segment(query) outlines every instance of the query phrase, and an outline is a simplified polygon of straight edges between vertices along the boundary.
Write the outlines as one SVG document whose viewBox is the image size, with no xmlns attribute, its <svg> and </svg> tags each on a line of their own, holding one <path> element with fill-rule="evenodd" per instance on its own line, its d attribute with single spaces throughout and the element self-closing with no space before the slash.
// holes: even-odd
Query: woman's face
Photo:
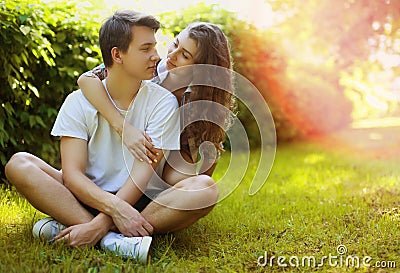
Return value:
<svg viewBox="0 0 400 273">
<path fill-rule="evenodd" d="M 182 66 L 194 64 L 195 60 L 194 59 L 198 51 L 197 45 L 193 39 L 189 38 L 189 32 L 185 29 L 178 35 L 168 49 L 167 62 L 167 69 L 170 70 L 177 67 L 182 67 Z"/>
</svg>

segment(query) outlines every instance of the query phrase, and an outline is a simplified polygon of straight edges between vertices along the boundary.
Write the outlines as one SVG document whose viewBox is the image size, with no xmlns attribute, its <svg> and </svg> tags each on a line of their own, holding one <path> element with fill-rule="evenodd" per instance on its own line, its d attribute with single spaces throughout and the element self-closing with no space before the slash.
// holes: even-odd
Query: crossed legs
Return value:
<svg viewBox="0 0 400 273">
<path fill-rule="evenodd" d="M 200 175 L 187 178 L 177 183 L 172 187 L 164 191 L 142 211 L 143 217 L 154 227 L 154 232 L 159 234 L 176 231 L 188 227 L 207 214 L 212 210 L 218 199 L 218 189 L 213 179 L 206 175 Z"/>
<path fill-rule="evenodd" d="M 75 197 L 63 184 L 62 173 L 37 157 L 30 154 L 21 152 L 12 156 L 5 168 L 6 175 L 9 180 L 16 188 L 35 208 L 51 216 L 61 223 L 67 226 L 86 223 L 93 219 L 93 215 L 88 212 L 79 202 Z M 205 175 L 201 175 L 182 180 L 169 189 L 162 193 L 142 211 L 142 216 L 153 225 L 155 233 L 163 233 L 176 231 L 188 227 L 211 211 L 218 198 L 218 190 L 212 178 Z"/>
<path fill-rule="evenodd" d="M 8 179 L 16 188 L 34 207 L 42 212 L 51 216 L 58 221 L 67 226 L 86 223 L 93 219 L 93 215 L 88 212 L 77 200 L 74 196 L 63 184 L 62 175 L 61 171 L 57 170 L 39 158 L 28 153 L 21 152 L 13 155 L 5 167 L 5 172 Z"/>
</svg>

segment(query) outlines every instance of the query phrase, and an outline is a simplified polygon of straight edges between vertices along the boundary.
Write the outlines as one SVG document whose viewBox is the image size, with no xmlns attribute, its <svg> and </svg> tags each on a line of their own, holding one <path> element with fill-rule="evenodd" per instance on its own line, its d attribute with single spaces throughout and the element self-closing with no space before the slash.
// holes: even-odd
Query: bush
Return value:
<svg viewBox="0 0 400 273">
<path fill-rule="evenodd" d="M 0 95 L 1 99 L 0 116 L 0 158 L 2 166 L 0 177 L 4 182 L 4 165 L 13 153 L 20 151 L 28 151 L 59 167 L 59 154 L 58 141 L 49 135 L 59 108 L 67 94 L 77 88 L 76 82 L 78 75 L 87 70 L 92 68 L 100 62 L 100 51 L 97 45 L 99 24 L 94 21 L 95 14 L 83 12 L 89 8 L 77 7 L 76 2 L 66 1 L 60 3 L 60 1 L 49 2 L 45 5 L 39 0 L 28 1 L 24 0 L 0 2 L 0 35 L 1 39 L 0 50 L 0 57 L 3 72 L 0 76 Z"/>
</svg>

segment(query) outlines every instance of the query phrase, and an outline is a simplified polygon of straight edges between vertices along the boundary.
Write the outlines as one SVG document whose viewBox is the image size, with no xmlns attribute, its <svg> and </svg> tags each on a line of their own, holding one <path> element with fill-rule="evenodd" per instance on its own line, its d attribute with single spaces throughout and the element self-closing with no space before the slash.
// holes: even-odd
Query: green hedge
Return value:
<svg viewBox="0 0 400 273">
<path fill-rule="evenodd" d="M 0 177 L 4 181 L 4 165 L 13 153 L 20 151 L 28 151 L 42 158 L 52 164 L 59 166 L 58 142 L 49 134 L 59 108 L 62 102 L 68 93 L 77 88 L 76 82 L 78 75 L 99 63 L 100 51 L 97 45 L 99 23 L 93 19 L 95 15 L 87 12 L 88 8 L 80 8 L 74 3 L 70 1 L 52 1 L 45 4 L 39 0 L 27 1 L 8 0 L 0 3 L 0 62 L 2 66 L 2 72 L 0 76 L 0 95 L 1 99 L 0 116 L 0 158 L 2 166 Z"/>
</svg>

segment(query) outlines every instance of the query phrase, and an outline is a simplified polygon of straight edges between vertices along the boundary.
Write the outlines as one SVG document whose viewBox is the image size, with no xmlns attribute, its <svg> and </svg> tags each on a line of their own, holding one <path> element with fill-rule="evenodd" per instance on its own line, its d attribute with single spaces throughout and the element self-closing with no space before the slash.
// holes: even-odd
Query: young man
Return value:
<svg viewBox="0 0 400 273">
<path fill-rule="evenodd" d="M 61 108 L 51 134 L 61 137 L 60 145 L 62 166 L 62 172 L 53 168 L 35 156 L 25 153 L 14 154 L 6 166 L 6 176 L 33 206 L 57 220 L 43 219 L 35 224 L 33 232 L 36 237 L 42 237 L 50 241 L 55 240 L 64 241 L 71 246 L 92 246 L 101 240 L 101 247 L 115 252 L 119 255 L 137 258 L 142 262 L 146 262 L 149 249 L 154 226 L 138 212 L 151 201 L 143 193 L 159 164 L 135 160 L 122 143 L 121 138 L 106 121 L 78 90 L 68 96 Z M 100 30 L 100 45 L 104 62 L 108 70 L 108 77 L 103 83 L 116 107 L 129 123 L 146 132 L 151 138 L 158 154 L 156 162 L 160 162 L 167 151 L 179 149 L 179 119 L 176 99 L 170 92 L 155 84 L 144 80 L 152 78 L 159 57 L 155 48 L 156 42 L 154 35 L 160 24 L 154 17 L 131 11 L 121 11 L 116 13 L 103 24 Z M 118 231 L 122 234 L 109 231 Z"/>
</svg>

